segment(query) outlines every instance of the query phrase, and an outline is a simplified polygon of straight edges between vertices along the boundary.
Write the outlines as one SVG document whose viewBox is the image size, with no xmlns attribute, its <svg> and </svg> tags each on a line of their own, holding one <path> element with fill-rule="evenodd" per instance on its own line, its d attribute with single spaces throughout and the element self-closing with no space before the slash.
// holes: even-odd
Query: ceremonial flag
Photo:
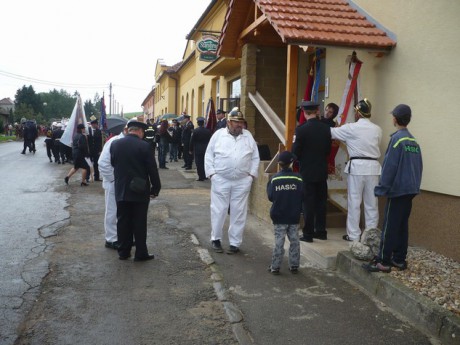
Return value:
<svg viewBox="0 0 460 345">
<path fill-rule="evenodd" d="M 217 121 L 214 104 L 212 98 L 210 98 L 207 106 L 206 113 L 206 128 L 207 128 L 212 132 L 210 133 L 214 133 L 217 123 Z"/>
<path fill-rule="evenodd" d="M 316 48 L 315 56 L 310 66 L 309 72 L 308 74 L 306 87 L 304 95 L 303 101 L 313 101 L 318 102 L 318 94 L 320 82 L 320 58 L 321 50 Z M 306 121 L 304 116 L 303 109 L 300 110 L 299 124 L 302 124 Z"/>
<path fill-rule="evenodd" d="M 354 97 L 354 103 L 358 102 L 359 87 L 358 82 L 358 78 L 360 70 L 362 63 L 357 57 L 356 52 L 353 52 L 350 60 L 349 67 L 348 76 L 341 103 L 339 110 L 339 114 L 337 117 L 337 122 L 339 126 L 345 124 L 347 121 L 348 114 L 350 110 L 351 101 Z M 328 158 L 328 174 L 334 174 L 335 170 L 336 162 L 335 163 L 336 156 L 340 147 L 339 142 L 333 139 L 330 154 Z"/>
<path fill-rule="evenodd" d="M 60 142 L 67 146 L 72 147 L 72 142 L 77 130 L 77 126 L 82 123 L 85 125 L 86 132 L 88 133 L 88 125 L 85 114 L 84 108 L 82 105 L 81 97 L 78 94 L 77 100 L 70 118 L 65 129 L 63 134 L 60 140 Z"/>
<path fill-rule="evenodd" d="M 107 123 L 106 112 L 106 108 L 105 104 L 104 95 L 101 100 L 101 109 L 100 124 L 100 128 L 105 131 L 107 130 Z"/>
</svg>

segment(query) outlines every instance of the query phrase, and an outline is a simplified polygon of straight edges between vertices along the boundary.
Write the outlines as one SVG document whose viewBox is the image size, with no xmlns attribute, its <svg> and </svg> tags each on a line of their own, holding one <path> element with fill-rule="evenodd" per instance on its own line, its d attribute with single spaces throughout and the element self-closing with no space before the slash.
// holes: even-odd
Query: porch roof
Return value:
<svg viewBox="0 0 460 345">
<path fill-rule="evenodd" d="M 389 51 L 396 45 L 396 41 L 375 21 L 368 15 L 364 15 L 359 8 L 345 0 L 231 0 L 228 6 L 220 40 L 218 55 L 239 57 L 241 53 L 241 47 L 245 42 L 266 45 L 281 45 L 332 46 L 358 48 L 382 51 Z"/>
</svg>

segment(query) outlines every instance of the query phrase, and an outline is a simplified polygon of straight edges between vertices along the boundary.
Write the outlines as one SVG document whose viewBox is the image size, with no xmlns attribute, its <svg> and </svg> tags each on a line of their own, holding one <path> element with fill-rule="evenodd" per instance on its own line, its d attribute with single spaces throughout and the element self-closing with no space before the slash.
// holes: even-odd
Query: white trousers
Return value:
<svg viewBox="0 0 460 345">
<path fill-rule="evenodd" d="M 361 211 L 360 207 L 362 202 L 364 203 L 364 207 L 365 225 L 366 229 L 373 228 L 377 228 L 379 219 L 378 201 L 374 194 L 374 187 L 378 184 L 379 176 L 377 175 L 352 175 L 348 174 L 348 204 L 347 227 L 347 234 L 351 240 L 359 240 L 361 235 L 361 230 L 359 226 Z"/>
<path fill-rule="evenodd" d="M 230 205 L 230 210 L 228 236 L 230 245 L 238 247 L 241 245 L 247 216 L 248 200 L 250 190 L 253 178 L 249 176 L 236 180 L 228 180 L 216 173 L 211 180 L 211 202 L 210 206 L 211 222 L 212 231 L 211 232 L 211 240 L 221 240 L 224 225 L 229 207 Z"/>
<path fill-rule="evenodd" d="M 113 242 L 117 241 L 117 208 L 115 196 L 115 186 L 113 182 L 111 183 L 105 183 L 105 190 L 105 215 L 104 222 L 105 234 L 105 238 L 107 242 Z"/>
</svg>

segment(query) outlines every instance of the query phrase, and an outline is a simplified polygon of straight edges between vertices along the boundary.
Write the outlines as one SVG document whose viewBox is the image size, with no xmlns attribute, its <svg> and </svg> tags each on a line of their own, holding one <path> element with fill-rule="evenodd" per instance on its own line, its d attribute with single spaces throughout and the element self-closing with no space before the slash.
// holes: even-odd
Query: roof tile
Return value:
<svg viewBox="0 0 460 345">
<path fill-rule="evenodd" d="M 389 38 L 386 33 L 349 5 L 347 1 L 343 0 L 256 0 L 255 2 L 285 43 L 303 43 L 330 45 L 355 45 L 359 47 L 390 49 L 397 43 Z"/>
</svg>

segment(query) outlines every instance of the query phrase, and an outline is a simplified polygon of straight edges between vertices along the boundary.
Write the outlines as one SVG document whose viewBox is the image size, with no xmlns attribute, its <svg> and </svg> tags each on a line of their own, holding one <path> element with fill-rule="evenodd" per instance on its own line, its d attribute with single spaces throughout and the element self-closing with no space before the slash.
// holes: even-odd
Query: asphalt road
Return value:
<svg viewBox="0 0 460 345">
<path fill-rule="evenodd" d="M 0 144 L 0 179 L 14 179 L 17 190 L 8 188 L 2 190 L 2 201 L 8 200 L 7 213 L 2 210 L 0 239 L 10 250 L 0 262 L 2 266 L 11 270 L 7 279 L 2 276 L 1 291 L 0 344 L 279 344 L 435 344 L 421 332 L 397 317 L 383 305 L 371 299 L 358 287 L 350 284 L 335 272 L 314 268 L 302 257 L 300 274 L 291 275 L 284 260 L 281 275 L 273 276 L 266 271 L 272 251 L 271 225 L 249 216 L 241 253 L 234 255 L 213 253 L 210 248 L 209 193 L 210 181 L 195 182 L 196 174 L 180 172 L 181 163 L 170 163 L 170 170 L 160 170 L 163 187 L 159 198 L 150 203 L 148 225 L 148 249 L 156 256 L 154 261 L 140 263 L 118 260 L 115 251 L 105 248 L 103 230 L 104 196 L 100 183 L 94 182 L 88 188 L 80 187 L 77 173 L 67 187 L 62 180 L 70 166 L 59 166 L 49 163 L 42 148 L 34 155 L 21 156 L 19 143 Z M 8 292 L 10 279 L 20 281 L 23 288 Z M 33 286 L 24 279 L 31 270 L 34 274 Z M 52 200 L 56 202 L 49 212 L 47 206 Z M 28 195 L 24 202 L 18 195 Z M 33 206 L 34 212 L 25 212 Z M 229 245 L 224 237 L 224 247 Z"/>
</svg>

